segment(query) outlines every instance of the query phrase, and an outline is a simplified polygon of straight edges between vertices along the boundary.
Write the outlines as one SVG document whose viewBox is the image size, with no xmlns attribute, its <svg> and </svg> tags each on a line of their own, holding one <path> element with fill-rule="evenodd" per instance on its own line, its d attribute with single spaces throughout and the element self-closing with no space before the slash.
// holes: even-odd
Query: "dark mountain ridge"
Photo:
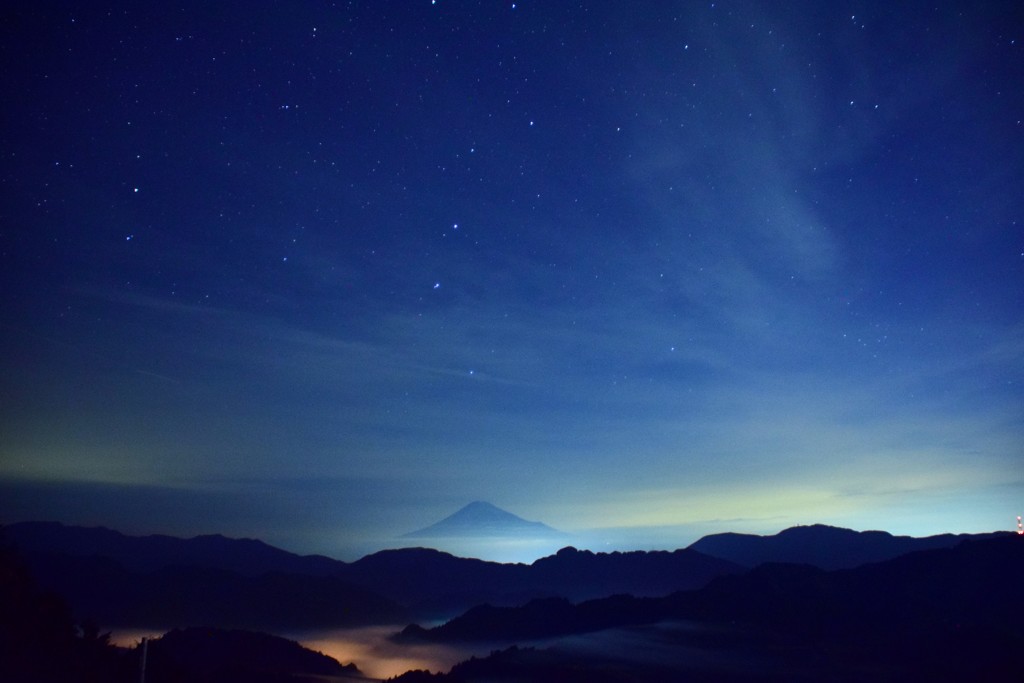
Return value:
<svg viewBox="0 0 1024 683">
<path fill-rule="evenodd" d="M 357 678 L 363 680 L 354 664 L 343 665 L 333 658 L 305 648 L 293 641 L 259 632 L 194 627 L 185 629 L 176 629 L 150 641 L 147 650 L 147 678 L 153 680 L 183 680 L 215 683 L 248 683 L 292 681 L 315 681 Z M 140 654 L 136 651 L 134 655 L 137 660 Z"/>
<path fill-rule="evenodd" d="M 412 618 L 414 614 L 391 599 L 340 578 L 270 572 L 257 576 L 247 576 L 217 568 L 196 566 L 165 566 L 150 572 L 131 572 L 110 558 L 74 556 L 52 553 L 34 553 L 24 556 L 38 582 L 47 589 L 66 597 L 80 618 L 88 618 L 107 627 L 144 627 L 169 628 L 201 624 L 227 628 L 263 630 L 277 632 L 282 630 L 355 626 L 393 622 L 397 618 Z"/>
<path fill-rule="evenodd" d="M 680 657 L 671 672 L 657 671 L 659 662 L 638 654 L 627 680 L 779 681 L 784 680 L 903 681 L 1024 681 L 1024 660 L 1017 653 L 1024 636 L 1018 621 L 1024 606 L 1024 586 L 1014 579 L 1024 571 L 1024 540 L 1015 534 L 1002 534 L 992 538 L 965 540 L 955 547 L 918 551 L 890 560 L 849 569 L 828 571 L 806 565 L 765 563 L 744 574 L 719 577 L 702 589 L 675 593 L 662 598 L 611 597 L 574 604 L 560 599 L 536 600 L 517 608 L 480 606 L 434 629 L 410 626 L 396 639 L 403 641 L 513 643 L 601 631 L 597 644 L 625 637 L 635 652 L 658 647 L 672 630 L 640 637 L 639 625 L 686 623 L 689 627 L 675 630 L 673 651 L 684 651 L 702 641 L 738 660 L 751 662 L 747 671 L 695 671 L 693 658 Z M 595 648 L 585 660 L 554 647 L 525 656 L 516 648 L 462 664 L 432 680 L 463 682 L 505 680 L 513 673 L 521 680 L 560 680 L 556 672 L 570 669 L 579 680 L 599 680 L 610 667 L 623 665 Z"/>
<path fill-rule="evenodd" d="M 479 606 L 439 626 L 427 630 L 412 625 L 402 634 L 434 642 L 528 640 L 673 619 L 697 620 L 702 622 L 759 624 L 805 634 L 842 633 L 870 628 L 875 635 L 910 628 L 924 631 L 972 626 L 1015 629 L 1024 605 L 1024 585 L 1006 578 L 1024 573 L 1024 540 L 1012 533 L 993 538 L 967 540 L 952 548 L 919 551 L 887 561 L 844 570 L 825 570 L 808 565 L 765 563 L 745 573 L 718 577 L 700 589 L 676 592 L 658 599 L 621 595 L 575 603 L 562 599 L 538 599 L 518 607 Z"/>
<path fill-rule="evenodd" d="M 680 549 L 672 551 L 639 551 L 599 553 L 567 547 L 550 556 L 538 559 L 531 567 L 531 582 L 536 588 L 547 587 L 556 589 L 553 593 L 574 600 L 624 593 L 640 596 L 661 596 L 673 591 L 699 587 L 718 576 L 737 573 L 737 565 L 690 549 Z"/>
<path fill-rule="evenodd" d="M 480 604 L 516 605 L 537 597 L 558 596 L 578 601 L 622 592 L 650 597 L 702 586 L 715 577 L 741 571 L 736 564 L 689 550 L 597 553 L 568 547 L 551 556 L 539 559 L 531 565 L 495 563 L 456 557 L 431 549 L 406 549 L 376 553 L 351 564 L 346 575 L 351 580 L 393 598 L 417 611 L 442 616 Z"/>
<path fill-rule="evenodd" d="M 792 527 L 768 536 L 734 533 L 724 533 L 705 536 L 688 547 L 702 553 L 728 560 L 745 567 L 752 567 L 767 562 L 802 563 L 825 569 L 851 568 L 871 562 L 878 562 L 916 551 L 952 547 L 967 539 L 992 537 L 999 534 L 945 534 L 923 537 L 895 536 L 885 531 L 857 531 L 824 525 L 816 524 Z"/>
<path fill-rule="evenodd" d="M 865 555 L 864 547 L 875 548 L 880 539 L 887 552 L 922 541 L 932 544 L 957 542 L 960 537 L 949 535 L 920 539 L 893 537 L 883 532 L 858 532 L 821 526 L 798 527 L 767 538 L 732 535 L 706 537 L 686 550 L 597 553 L 568 547 L 528 565 L 488 562 L 421 547 L 382 551 L 348 563 L 320 556 L 299 556 L 254 540 L 207 536 L 185 539 L 163 536 L 132 537 L 108 529 L 72 527 L 50 522 L 30 522 L 5 526 L 2 534 L 19 548 L 44 585 L 66 596 L 79 614 L 113 625 L 172 627 L 200 623 L 235 628 L 330 627 L 452 617 L 479 604 L 510 607 L 553 596 L 579 602 L 621 593 L 650 598 L 702 587 L 718 577 L 743 572 L 741 565 L 698 551 L 709 544 L 715 552 L 752 546 L 757 551 L 739 555 L 747 561 L 767 555 L 794 554 L 805 560 L 818 558 L 828 567 L 837 561 L 852 562 Z"/>
<path fill-rule="evenodd" d="M 826 570 L 807 565 L 764 562 L 750 571 L 690 549 L 667 552 L 595 553 L 568 548 L 528 565 L 496 563 L 457 557 L 425 548 L 381 551 L 351 564 L 317 557 L 314 571 L 322 571 L 325 559 L 336 572 L 328 576 L 274 572 L 249 577 L 220 567 L 166 564 L 150 571 L 129 570 L 115 558 L 59 551 L 53 538 L 69 539 L 66 550 L 88 554 L 93 548 L 67 527 L 55 534 L 47 531 L 29 542 L 26 558 L 43 586 L 69 596 L 76 612 L 106 625 L 175 627 L 199 624 L 271 631 L 380 623 L 422 618 L 431 595 L 442 594 L 435 616 L 460 604 L 475 605 L 436 629 L 407 628 L 403 635 L 409 641 L 488 641 L 509 643 L 581 633 L 629 631 L 628 638 L 638 638 L 635 653 L 667 640 L 642 628 L 679 622 L 702 624 L 716 632 L 714 648 L 751 647 L 758 657 L 783 658 L 782 667 L 806 667 L 809 652 L 815 665 L 800 677 L 697 677 L 701 680 L 821 680 L 822 672 L 849 671 L 844 680 L 911 680 L 924 671 L 930 680 L 1021 680 L 1019 659 L 1012 656 L 1024 635 L 1017 624 L 1024 605 L 1024 589 L 1014 578 L 1024 570 L 1024 542 L 1013 533 L 972 536 L 950 548 L 923 550 L 850 569 Z M 542 680 L 531 666 L 600 680 L 608 664 L 602 652 L 566 661 L 564 652 L 545 650 L 537 654 L 507 653 L 458 669 L 459 677 L 434 680 L 500 680 L 507 667 L 522 667 L 520 679 Z M 816 526 L 777 535 L 822 544 L 821 538 L 861 540 L 865 534 Z M 677 680 L 675 669 L 653 669 L 642 660 L 633 680 Z M 263 544 L 237 543 L 290 566 L 301 558 Z M 214 558 L 237 542 L 223 537 L 202 537 L 197 547 L 216 547 Z M 120 552 L 132 552 L 132 538 L 111 532 L 102 535 Z M 3 537 L 31 536 L 33 524 L 3 528 Z M 673 652 L 694 645 L 690 631 L 674 637 Z M 183 556 L 199 563 L 203 554 L 194 550 Z M 197 540 L 171 539 L 170 546 Z"/>
<path fill-rule="evenodd" d="M 448 618 L 478 604 L 517 605 L 536 597 L 556 595 L 578 600 L 625 592 L 651 596 L 704 585 L 716 576 L 741 570 L 733 563 L 690 550 L 596 554 L 569 548 L 529 565 L 488 562 L 420 547 L 377 552 L 350 564 L 318 556 L 298 556 L 257 541 L 210 536 L 186 539 L 161 536 L 133 537 L 105 529 L 91 529 L 35 522 L 5 526 L 3 535 L 19 548 L 46 587 L 66 595 L 77 611 L 108 624 L 165 627 L 201 623 L 234 628 L 271 628 L 274 613 L 296 628 L 403 622 L 413 618 Z M 272 588 L 274 596 L 260 597 Z"/>
<path fill-rule="evenodd" d="M 52 552 L 81 557 L 94 556 L 110 558 L 129 571 L 148 572 L 171 566 L 194 566 L 219 569 L 251 577 L 273 572 L 320 576 L 336 575 L 344 563 L 319 555 L 300 556 L 254 539 L 237 539 L 216 535 L 202 535 L 187 539 L 163 535 L 131 536 L 103 527 L 68 526 L 55 522 L 23 522 L 3 527 L 5 536 L 19 547 L 23 553 Z"/>
</svg>

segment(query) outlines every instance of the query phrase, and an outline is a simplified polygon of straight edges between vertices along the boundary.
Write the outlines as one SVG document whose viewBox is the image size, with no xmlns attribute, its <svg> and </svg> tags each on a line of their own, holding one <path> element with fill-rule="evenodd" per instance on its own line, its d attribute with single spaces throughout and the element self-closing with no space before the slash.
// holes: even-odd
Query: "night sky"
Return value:
<svg viewBox="0 0 1024 683">
<path fill-rule="evenodd" d="M 108 525 L 126 532 L 254 536 L 294 550 L 351 559 L 480 499 L 576 535 L 592 548 L 675 548 L 713 531 L 774 532 L 793 524 L 820 523 L 917 535 L 1009 529 L 1024 509 L 1024 16 L 1019 2 L 623 2 L 366 0 L 358 2 L 7 3 L 0 22 L 0 83 L 5 101 L 0 132 L 0 519 Z"/>
</svg>

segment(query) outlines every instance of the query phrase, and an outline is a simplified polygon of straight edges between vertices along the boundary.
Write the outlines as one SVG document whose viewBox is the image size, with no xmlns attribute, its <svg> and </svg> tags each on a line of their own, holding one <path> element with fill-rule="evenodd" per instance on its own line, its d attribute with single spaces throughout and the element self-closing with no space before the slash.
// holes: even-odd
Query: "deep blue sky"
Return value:
<svg viewBox="0 0 1024 683">
<path fill-rule="evenodd" d="M 1024 16 L 1019 3 L 823 2 L 365 2 L 17 3 L 0 22 L 0 84 L 6 100 L 0 137 L 0 352 L 0 516 L 110 525 L 126 531 L 252 535 L 295 549 L 351 557 L 480 499 L 577 534 L 595 547 L 673 547 L 711 530 L 770 531 L 813 521 L 913 534 L 1007 528 L 1024 506 Z"/>
</svg>

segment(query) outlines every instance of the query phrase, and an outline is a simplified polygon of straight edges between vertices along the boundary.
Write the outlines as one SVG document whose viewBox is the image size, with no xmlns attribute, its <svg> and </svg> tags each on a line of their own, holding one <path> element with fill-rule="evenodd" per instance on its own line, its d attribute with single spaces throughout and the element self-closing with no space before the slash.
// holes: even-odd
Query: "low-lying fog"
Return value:
<svg viewBox="0 0 1024 683">
<path fill-rule="evenodd" d="M 743 671 L 762 671 L 773 668 L 770 658 L 753 655 L 737 641 L 736 634 L 714 632 L 692 624 L 676 622 L 656 625 L 634 627 L 535 641 L 470 643 L 464 644 L 401 644 L 391 641 L 390 636 L 401 631 L 405 624 L 280 634 L 310 649 L 329 655 L 344 664 L 355 663 L 362 673 L 371 679 L 383 679 L 416 669 L 447 672 L 456 664 L 473 656 L 482 657 L 515 644 L 525 647 L 550 648 L 572 657 L 610 661 L 625 665 L 633 664 L 639 669 L 650 667 L 684 670 Z M 113 643 L 127 647 L 134 646 L 144 637 L 158 637 L 162 632 L 151 629 L 119 629 L 112 634 Z"/>
<path fill-rule="evenodd" d="M 534 641 L 472 643 L 468 644 L 397 644 L 388 638 L 402 629 L 404 625 L 339 630 L 289 635 L 307 647 L 330 655 L 343 663 L 354 662 L 364 674 L 372 678 L 388 678 L 417 668 L 434 672 L 451 670 L 452 666 L 473 656 L 482 657 L 515 644 L 524 647 L 550 648 L 574 658 L 610 661 L 640 669 L 651 667 L 691 671 L 742 672 L 762 671 L 774 667 L 770 658 L 753 654 L 738 641 L 748 640 L 740 634 L 716 632 L 694 624 L 675 622 L 655 625 L 634 627 Z"/>
<path fill-rule="evenodd" d="M 409 670 L 422 669 L 436 672 L 450 670 L 453 665 L 474 656 L 486 656 L 497 646 L 485 644 L 471 644 L 456 646 L 429 644 L 398 644 L 391 641 L 389 637 L 399 632 L 408 624 L 277 634 L 298 642 L 307 648 L 331 656 L 343 664 L 355 663 L 362 673 L 370 678 L 381 679 L 399 675 Z M 159 638 L 165 631 L 160 629 L 124 628 L 114 630 L 111 634 L 111 642 L 122 647 L 135 647 L 144 638 Z"/>
<path fill-rule="evenodd" d="M 410 670 L 421 669 L 436 672 L 450 670 L 453 665 L 474 655 L 479 656 L 488 654 L 495 647 L 486 645 L 455 646 L 431 644 L 398 644 L 391 641 L 388 637 L 401 631 L 405 624 L 390 626 L 380 626 L 290 634 L 285 637 L 296 640 L 307 648 L 327 654 L 344 664 L 352 662 L 368 677 L 381 679 L 399 675 Z"/>
</svg>

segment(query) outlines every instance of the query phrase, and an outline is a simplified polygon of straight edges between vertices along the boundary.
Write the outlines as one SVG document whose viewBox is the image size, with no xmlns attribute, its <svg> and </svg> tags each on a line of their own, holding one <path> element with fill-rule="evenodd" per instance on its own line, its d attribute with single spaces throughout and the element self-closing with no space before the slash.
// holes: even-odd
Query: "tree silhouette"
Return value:
<svg viewBox="0 0 1024 683">
<path fill-rule="evenodd" d="M 124 680 L 121 670 L 121 657 L 109 641 L 109 634 L 101 634 L 96 624 L 87 623 L 80 629 L 76 624 L 69 605 L 59 596 L 40 589 L 14 549 L 0 540 L 0 657 L 0 680 L 10 683 L 88 683 Z"/>
</svg>

